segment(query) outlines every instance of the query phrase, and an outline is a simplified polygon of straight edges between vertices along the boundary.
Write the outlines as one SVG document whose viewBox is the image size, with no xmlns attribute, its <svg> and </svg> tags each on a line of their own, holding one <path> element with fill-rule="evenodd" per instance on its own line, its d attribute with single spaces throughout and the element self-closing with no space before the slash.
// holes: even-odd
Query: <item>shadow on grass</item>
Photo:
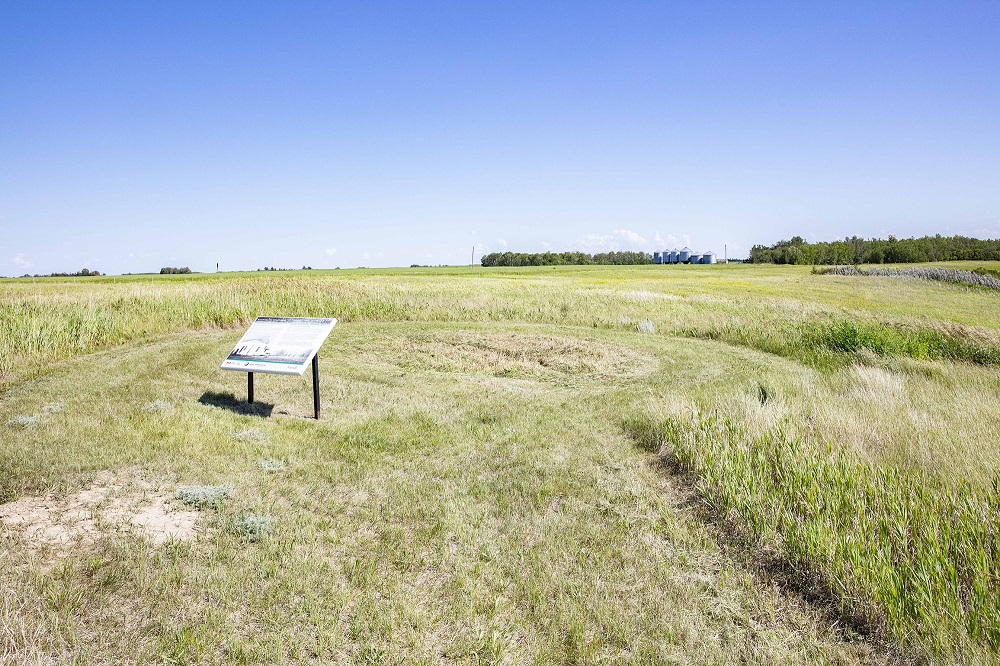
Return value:
<svg viewBox="0 0 1000 666">
<path fill-rule="evenodd" d="M 270 417 L 275 405 L 256 401 L 251 404 L 244 400 L 238 400 L 232 392 L 224 392 L 206 391 L 198 400 L 199 403 L 210 406 L 225 409 L 243 415 L 253 415 L 265 417 Z"/>
</svg>

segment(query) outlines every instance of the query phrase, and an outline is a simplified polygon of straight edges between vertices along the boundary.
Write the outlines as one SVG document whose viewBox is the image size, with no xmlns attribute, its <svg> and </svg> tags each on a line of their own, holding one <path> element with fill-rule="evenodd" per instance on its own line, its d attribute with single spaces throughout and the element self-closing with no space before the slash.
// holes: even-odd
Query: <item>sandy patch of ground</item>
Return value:
<svg viewBox="0 0 1000 666">
<path fill-rule="evenodd" d="M 0 522 L 6 528 L 22 534 L 26 542 L 37 547 L 53 547 L 58 550 L 81 544 L 93 544 L 102 534 L 119 530 L 131 531 L 156 544 L 162 544 L 169 540 L 190 540 L 195 537 L 198 512 L 185 508 L 173 499 L 173 492 L 138 479 L 121 477 L 108 473 L 100 476 L 89 488 L 67 496 L 46 495 L 38 497 L 26 497 L 0 506 Z"/>
</svg>

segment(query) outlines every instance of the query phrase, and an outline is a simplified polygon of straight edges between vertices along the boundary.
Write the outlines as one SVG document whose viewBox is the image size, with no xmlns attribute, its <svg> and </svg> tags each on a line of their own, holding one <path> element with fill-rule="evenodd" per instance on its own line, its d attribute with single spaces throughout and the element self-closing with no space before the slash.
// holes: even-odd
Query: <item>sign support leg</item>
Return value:
<svg viewBox="0 0 1000 666">
<path fill-rule="evenodd" d="M 254 372 L 248 372 L 248 404 L 254 404 Z"/>
<path fill-rule="evenodd" d="M 320 398 L 319 389 L 319 375 L 318 352 L 312 360 L 313 397 L 314 403 L 315 420 L 319 420 L 321 416 Z"/>
</svg>

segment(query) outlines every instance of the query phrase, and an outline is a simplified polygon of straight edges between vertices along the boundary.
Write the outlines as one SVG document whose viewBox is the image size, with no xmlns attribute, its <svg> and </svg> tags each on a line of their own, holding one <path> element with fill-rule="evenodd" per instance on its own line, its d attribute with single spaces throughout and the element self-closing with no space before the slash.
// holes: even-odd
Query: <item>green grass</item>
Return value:
<svg viewBox="0 0 1000 666">
<path fill-rule="evenodd" d="M 79 660 L 250 662 L 296 661 L 458 663 L 847 663 L 926 659 L 936 662 L 990 663 L 998 659 L 998 455 L 1000 312 L 990 294 L 934 284 L 812 275 L 807 267 L 730 267 L 405 270 L 209 276 L 0 283 L 0 365 L 0 501 L 37 496 L 71 497 L 107 471 L 173 489 L 225 485 L 233 496 L 200 513 L 199 539 L 160 546 L 108 525 L 95 542 L 66 552 L 26 547 L 25 534 L 0 526 L 0 652 L 23 662 L 68 654 Z M 342 319 L 321 352 L 324 421 L 313 422 L 308 380 L 260 376 L 257 412 L 245 408 L 245 376 L 217 369 L 243 325 L 259 314 L 328 315 Z"/>
<path fill-rule="evenodd" d="M 855 363 L 876 364 L 888 359 L 945 360 L 995 367 L 1000 366 L 1000 345 L 979 340 L 962 330 L 951 331 L 928 326 L 922 328 L 906 325 L 841 319 L 832 321 L 811 321 L 788 323 L 773 322 L 762 325 L 729 325 L 722 327 L 684 329 L 681 333 L 693 337 L 720 340 L 799 360 L 819 368 L 832 369 L 842 368 Z"/>
<path fill-rule="evenodd" d="M 269 419 L 198 401 L 205 394 L 243 393 L 243 375 L 216 370 L 236 331 L 190 335 L 84 358 L 6 392 L 3 408 L 22 412 L 57 395 L 67 408 L 0 453 L 6 494 L 21 497 L 47 491 L 75 492 L 105 469 L 130 470 L 144 479 L 165 479 L 178 487 L 226 485 L 234 494 L 206 516 L 200 540 L 161 548 L 113 532 L 92 551 L 82 549 L 57 569 L 39 569 L 46 556 L 10 549 L 3 584 L 20 603 L 8 625 L 29 628 L 30 639 L 11 646 L 23 655 L 72 654 L 81 659 L 271 662 L 284 660 L 417 663 L 728 662 L 738 658 L 793 663 L 878 661 L 878 652 L 724 554 L 709 530 L 685 504 L 688 494 L 620 432 L 617 415 L 631 408 L 635 393 L 660 385 L 657 359 L 668 351 L 678 370 L 694 373 L 702 342 L 671 343 L 647 334 L 543 327 L 448 327 L 404 324 L 339 326 L 321 354 L 325 420 L 304 419 L 311 407 L 309 383 L 295 378 L 260 376 L 257 399 L 274 406 Z M 271 533 L 250 540 L 240 522 L 250 515 L 270 516 Z M 279 475 L 260 469 L 264 457 L 288 461 Z M 91 378 L 89 394 L 73 396 L 78 372 Z M 149 413 L 145 404 L 168 398 L 174 409 Z M 131 387 L 130 400 L 117 399 L 123 386 Z M 261 437 L 232 436 L 253 429 Z"/>
<path fill-rule="evenodd" d="M 122 279 L 118 284 L 105 277 L 74 281 L 47 279 L 34 283 L 18 280 L 0 281 L 0 382 L 24 377 L 47 363 L 125 343 L 148 341 L 169 332 L 244 325 L 265 311 L 308 317 L 333 312 L 344 322 L 436 321 L 549 323 L 619 328 L 646 320 L 658 332 L 710 335 L 715 331 L 758 330 L 839 318 L 845 308 L 874 323 L 920 330 L 946 322 L 954 328 L 972 330 L 991 351 L 999 345 L 1000 311 L 988 297 L 950 287 L 880 281 L 867 284 L 851 278 L 811 275 L 807 267 L 733 265 L 708 267 L 562 267 L 556 269 L 454 269 L 437 273 L 424 269 L 373 272 L 317 271 L 251 275 L 234 274 Z"/>
<path fill-rule="evenodd" d="M 641 420 L 625 423 L 626 429 L 645 447 L 663 452 L 696 477 L 698 487 L 717 513 L 728 521 L 737 539 L 764 558 L 774 560 L 796 584 L 839 599 L 841 612 L 897 637 L 920 636 L 924 648 L 933 654 L 950 654 L 957 645 L 961 652 L 988 660 L 1000 646 L 1000 604 L 995 583 L 1000 577 L 1000 475 L 987 487 L 962 482 L 957 488 L 940 482 L 934 475 L 874 465 L 834 448 L 787 436 L 781 426 L 751 437 L 734 421 L 715 415 L 693 419 Z"/>
</svg>

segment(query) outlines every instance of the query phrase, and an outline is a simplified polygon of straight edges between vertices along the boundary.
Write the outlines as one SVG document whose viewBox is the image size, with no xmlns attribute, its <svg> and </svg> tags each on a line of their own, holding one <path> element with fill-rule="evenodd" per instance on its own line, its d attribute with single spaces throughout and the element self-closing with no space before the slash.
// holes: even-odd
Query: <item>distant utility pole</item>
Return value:
<svg viewBox="0 0 1000 666">
<path fill-rule="evenodd" d="M 217 261 L 217 274 L 219 271 L 219 264 Z"/>
<path fill-rule="evenodd" d="M 727 245 L 725 243 L 724 245 L 724 263 L 728 263 L 727 249 Z"/>
<path fill-rule="evenodd" d="M 472 251 L 472 261 L 471 259 L 470 267 L 474 267 L 474 266 L 475 246 L 473 246 Z"/>
</svg>

